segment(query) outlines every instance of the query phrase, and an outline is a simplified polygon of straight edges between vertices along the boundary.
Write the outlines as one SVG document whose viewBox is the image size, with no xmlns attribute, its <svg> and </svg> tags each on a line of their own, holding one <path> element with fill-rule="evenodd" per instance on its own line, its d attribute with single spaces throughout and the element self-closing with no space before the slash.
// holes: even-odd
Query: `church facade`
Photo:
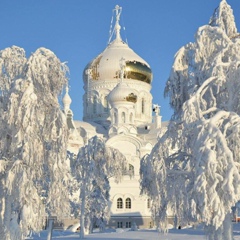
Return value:
<svg viewBox="0 0 240 240">
<path fill-rule="evenodd" d="M 87 64 L 83 73 L 84 88 L 85 92 L 83 98 L 83 121 L 73 121 L 73 115 L 70 108 L 71 100 L 67 90 L 63 99 L 64 111 L 67 115 L 67 120 L 70 133 L 68 146 L 70 151 L 77 153 L 80 147 L 86 144 L 90 138 L 97 135 L 105 140 L 107 145 L 117 149 L 124 154 L 127 160 L 128 167 L 127 171 L 131 173 L 124 175 L 123 180 L 119 183 L 110 180 L 111 189 L 109 206 L 110 206 L 111 215 L 109 226 L 119 228 L 130 228 L 135 224 L 140 228 L 152 227 L 153 223 L 150 210 L 151 203 L 147 196 L 140 195 L 139 175 L 140 165 L 140 160 L 145 154 L 150 153 L 158 138 L 166 129 L 166 123 L 162 123 L 161 119 L 159 106 L 152 104 L 151 86 L 152 80 L 152 72 L 149 64 L 132 50 L 127 43 L 123 41 L 120 34 L 121 30 L 120 21 L 121 7 L 117 6 L 114 10 L 116 19 L 114 30 L 115 39 L 110 42 L 104 51 Z"/>
</svg>

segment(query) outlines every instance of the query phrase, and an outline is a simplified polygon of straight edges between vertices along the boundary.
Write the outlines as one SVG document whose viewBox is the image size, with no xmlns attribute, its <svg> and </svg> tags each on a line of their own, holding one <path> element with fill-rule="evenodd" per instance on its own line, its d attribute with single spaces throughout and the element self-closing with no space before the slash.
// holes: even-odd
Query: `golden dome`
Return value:
<svg viewBox="0 0 240 240">
<path fill-rule="evenodd" d="M 152 72 L 148 63 L 144 60 L 138 55 L 130 48 L 129 48 L 127 44 L 120 39 L 115 39 L 105 50 L 88 64 L 85 68 L 83 74 L 84 81 L 87 81 L 88 77 L 92 80 L 102 81 L 118 79 L 120 78 L 120 63 L 121 59 L 124 59 L 125 63 L 124 76 L 124 80 L 136 80 L 148 83 L 150 84 L 152 80 Z"/>
<path fill-rule="evenodd" d="M 106 81 L 120 79 L 121 66 L 120 66 L 124 59 L 124 75 L 124 80 L 136 80 L 144 82 L 151 84 L 152 78 L 152 72 L 148 63 L 138 55 L 121 39 L 120 32 L 121 27 L 119 23 L 121 11 L 121 7 L 117 6 L 115 7 L 116 17 L 116 21 L 114 29 L 116 37 L 115 40 L 110 43 L 105 50 L 89 63 L 85 68 L 83 74 L 83 78 L 85 82 L 89 79 L 99 81 Z"/>
</svg>

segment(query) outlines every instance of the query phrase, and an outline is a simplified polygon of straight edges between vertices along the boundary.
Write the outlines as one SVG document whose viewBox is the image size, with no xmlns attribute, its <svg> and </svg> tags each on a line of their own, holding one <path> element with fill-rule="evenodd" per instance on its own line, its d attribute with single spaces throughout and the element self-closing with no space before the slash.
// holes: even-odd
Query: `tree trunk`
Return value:
<svg viewBox="0 0 240 240">
<path fill-rule="evenodd" d="M 232 217 L 231 213 L 228 213 L 225 217 L 225 219 L 223 223 L 223 239 L 226 240 L 224 239 L 229 240 L 233 240 L 233 230 L 232 221 Z"/>
<path fill-rule="evenodd" d="M 229 213 L 225 216 L 225 220 L 224 220 L 222 225 L 216 230 L 214 226 L 206 226 L 205 229 L 207 237 L 208 240 L 233 240 L 233 231 L 232 224 L 231 213 Z"/>
<path fill-rule="evenodd" d="M 174 218 L 174 229 L 178 229 L 179 225 L 179 223 L 177 215 L 175 215 Z"/>
<path fill-rule="evenodd" d="M 53 218 L 49 218 L 48 221 L 48 231 L 47 240 L 51 240 L 52 239 L 52 235 L 53 227 L 54 219 Z"/>
<path fill-rule="evenodd" d="M 5 198 L 3 193 L 5 193 L 3 189 L 5 188 L 1 187 L 1 185 L 0 184 L 1 189 L 0 187 L 1 193 L 0 208 L 0 213 L 1 211 L 0 216 L 0 235 L 4 240 L 6 237 L 6 233 L 4 225 L 5 209 Z M 3 180 L 2 181 L 3 183 Z"/>
<path fill-rule="evenodd" d="M 89 229 L 89 233 L 92 233 L 93 231 L 93 223 L 94 221 L 91 217 L 90 222 L 88 228 Z"/>
<path fill-rule="evenodd" d="M 81 189 L 80 197 L 81 199 L 81 204 L 80 219 L 80 239 L 84 239 L 85 235 L 84 216 L 85 218 L 85 187 Z"/>
</svg>

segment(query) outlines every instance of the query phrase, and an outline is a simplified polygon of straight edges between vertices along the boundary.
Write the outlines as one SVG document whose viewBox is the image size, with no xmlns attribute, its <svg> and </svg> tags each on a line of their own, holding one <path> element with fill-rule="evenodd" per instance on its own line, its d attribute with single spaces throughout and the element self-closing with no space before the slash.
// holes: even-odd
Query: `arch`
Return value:
<svg viewBox="0 0 240 240">
<path fill-rule="evenodd" d="M 118 198 L 117 201 L 117 207 L 118 209 L 122 209 L 123 207 L 123 199 L 122 198 Z"/>
<path fill-rule="evenodd" d="M 96 114 L 97 112 L 97 96 L 93 96 L 93 113 Z"/>
<path fill-rule="evenodd" d="M 87 137 L 87 132 L 85 128 L 81 127 L 79 127 L 80 136 L 83 138 Z"/>
<path fill-rule="evenodd" d="M 151 115 L 152 97 L 149 91 L 143 90 L 139 92 L 139 99 L 137 109 L 138 109 L 138 113 L 144 115 L 149 116 L 147 115 Z"/>
<path fill-rule="evenodd" d="M 88 114 L 89 110 L 89 104 L 88 100 L 89 102 L 88 95 L 85 93 L 83 96 L 84 109 L 84 113 L 87 114 Z"/>
<path fill-rule="evenodd" d="M 134 166 L 131 164 L 129 164 L 128 169 L 130 176 L 134 176 Z"/>
<path fill-rule="evenodd" d="M 109 146 L 117 148 L 119 150 L 124 153 L 128 152 L 126 148 L 120 148 L 119 142 L 126 142 L 134 145 L 135 147 L 136 155 L 139 156 L 140 156 L 138 150 L 139 148 L 140 150 L 143 146 L 143 142 L 141 140 L 134 136 L 130 135 L 123 135 L 125 136 L 119 135 L 117 135 L 107 140 L 106 145 Z"/>
<path fill-rule="evenodd" d="M 129 120 L 130 123 L 133 123 L 133 113 L 130 113 Z"/>
<path fill-rule="evenodd" d="M 113 123 L 116 124 L 118 120 L 117 118 L 117 114 L 118 113 L 114 112 L 113 117 Z"/>
<path fill-rule="evenodd" d="M 117 128 L 113 126 L 109 129 L 109 136 L 112 134 L 116 134 L 117 132 Z"/>
<path fill-rule="evenodd" d="M 126 198 L 125 203 L 125 208 L 127 209 L 131 209 L 132 207 L 132 203 L 131 198 Z"/>
<path fill-rule="evenodd" d="M 127 127 L 126 128 L 124 124 L 123 126 L 122 126 L 117 129 L 117 133 L 120 134 L 124 133 L 125 134 L 129 132 L 128 128 Z"/>
<path fill-rule="evenodd" d="M 129 127 L 129 133 L 136 134 L 137 134 L 137 129 L 135 127 L 131 127 L 130 129 Z"/>
<path fill-rule="evenodd" d="M 103 98 L 103 104 L 104 112 L 108 112 L 109 107 L 108 106 L 108 100 L 106 94 Z"/>
<path fill-rule="evenodd" d="M 121 114 L 121 121 L 122 123 L 126 123 L 126 114 L 127 113 L 123 112 Z"/>
</svg>

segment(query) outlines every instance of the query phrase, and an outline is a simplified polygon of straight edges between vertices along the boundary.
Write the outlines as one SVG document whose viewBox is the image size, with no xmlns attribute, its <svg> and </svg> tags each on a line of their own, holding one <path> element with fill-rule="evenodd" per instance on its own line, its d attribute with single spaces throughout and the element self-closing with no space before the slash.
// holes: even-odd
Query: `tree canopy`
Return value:
<svg viewBox="0 0 240 240">
<path fill-rule="evenodd" d="M 68 81 L 67 74 L 68 69 L 56 56 L 53 52 L 44 48 L 39 48 L 27 59 L 24 49 L 14 46 L 0 51 L 0 123 L 0 141 L 1 145 L 0 158 L 0 207 L 1 211 L 0 220 L 0 234 L 3 239 L 24 239 L 30 231 L 40 231 L 45 223 L 45 217 L 54 214 L 58 215 L 60 218 L 67 214 L 69 208 L 67 199 L 66 188 L 67 178 L 69 171 L 66 164 L 67 132 L 65 117 L 61 110 L 58 100 L 59 95 Z"/>
<path fill-rule="evenodd" d="M 232 8 L 223 0 L 215 11 L 208 24 L 199 28 L 195 36 L 195 42 L 188 44 L 180 49 L 176 54 L 170 76 L 166 84 L 165 93 L 170 99 L 170 105 L 175 109 L 167 131 L 157 144 L 149 156 L 145 157 L 142 161 L 141 172 L 142 176 L 142 191 L 147 193 L 152 197 L 159 220 L 163 227 L 166 213 L 175 215 L 180 223 L 184 219 L 188 222 L 204 222 L 210 239 L 231 239 L 229 219 L 231 209 L 239 199 L 240 189 L 240 168 L 239 136 L 240 118 L 239 114 L 240 98 L 239 94 L 240 88 L 239 82 L 240 76 L 240 39 L 235 23 Z M 159 190 L 154 191 L 152 185 Z"/>
</svg>

